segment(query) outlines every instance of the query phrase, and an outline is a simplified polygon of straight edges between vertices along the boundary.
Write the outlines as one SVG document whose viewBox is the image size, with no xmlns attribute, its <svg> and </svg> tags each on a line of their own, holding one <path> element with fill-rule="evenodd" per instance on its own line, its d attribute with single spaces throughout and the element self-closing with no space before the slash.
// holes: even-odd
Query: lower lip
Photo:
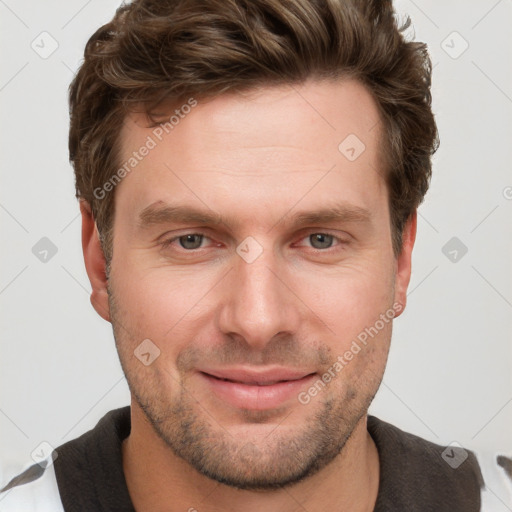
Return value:
<svg viewBox="0 0 512 512">
<path fill-rule="evenodd" d="M 270 385 L 250 385 L 237 382 L 222 380 L 201 372 L 200 374 L 203 379 L 207 381 L 210 387 L 217 397 L 225 401 L 238 408 L 256 410 L 263 410 L 272 409 L 280 406 L 287 401 L 291 399 L 296 399 L 299 393 L 308 386 L 314 377 L 314 374 L 308 375 L 300 379 L 275 383 Z"/>
</svg>

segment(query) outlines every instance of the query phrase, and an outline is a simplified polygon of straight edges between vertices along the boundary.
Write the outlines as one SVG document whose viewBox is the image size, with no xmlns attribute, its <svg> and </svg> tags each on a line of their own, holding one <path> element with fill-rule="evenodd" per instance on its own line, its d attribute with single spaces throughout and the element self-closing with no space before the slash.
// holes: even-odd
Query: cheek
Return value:
<svg viewBox="0 0 512 512">
<path fill-rule="evenodd" d="M 308 275 L 297 279 L 294 285 L 304 302 L 311 307 L 312 311 L 330 328 L 331 332 L 336 339 L 344 344 L 356 336 L 364 329 L 374 324 L 379 317 L 391 307 L 393 299 L 393 286 L 392 271 L 384 261 L 372 264 L 366 260 L 365 263 L 341 268 L 337 271 L 333 271 Z"/>
<path fill-rule="evenodd" d="M 178 270 L 169 267 L 163 268 L 148 268 L 127 259 L 113 268 L 111 285 L 116 298 L 118 319 L 134 336 L 134 344 L 138 338 L 154 340 L 161 347 L 171 339 L 176 350 L 180 349 L 178 333 L 181 333 L 192 325 L 196 328 L 200 326 L 208 303 L 208 291 L 216 281 L 212 278 L 212 284 L 207 273 Z"/>
<path fill-rule="evenodd" d="M 389 351 L 389 343 L 391 336 L 391 321 L 379 329 L 375 329 L 375 323 L 361 330 L 355 335 L 344 340 L 333 343 L 332 360 L 329 367 L 324 370 L 334 375 L 330 389 L 332 397 L 342 395 L 350 391 L 355 396 L 367 398 L 374 395 L 379 386 L 384 372 Z"/>
</svg>

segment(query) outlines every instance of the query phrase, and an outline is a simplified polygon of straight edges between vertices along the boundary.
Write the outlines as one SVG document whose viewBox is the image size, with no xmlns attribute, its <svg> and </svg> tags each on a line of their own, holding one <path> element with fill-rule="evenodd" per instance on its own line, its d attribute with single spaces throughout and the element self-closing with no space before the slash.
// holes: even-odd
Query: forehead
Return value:
<svg viewBox="0 0 512 512">
<path fill-rule="evenodd" d="M 138 212 L 156 201 L 170 200 L 181 194 L 187 200 L 198 203 L 233 206 L 232 198 L 236 195 L 238 208 L 251 204 L 268 205 L 277 200 L 289 206 L 302 196 L 302 206 L 319 201 L 331 202 L 333 193 L 363 207 L 373 205 L 377 196 L 385 196 L 380 148 L 381 125 L 377 106 L 369 92 L 359 82 L 347 81 L 311 81 L 304 84 L 262 88 L 243 93 L 232 93 L 206 100 L 194 97 L 195 107 L 190 101 L 173 105 L 163 126 L 149 127 L 145 116 L 138 114 L 127 115 L 120 134 L 121 164 L 138 159 L 116 189 L 116 203 L 123 195 Z M 149 142 L 150 149 L 143 158 L 135 154 Z"/>
</svg>

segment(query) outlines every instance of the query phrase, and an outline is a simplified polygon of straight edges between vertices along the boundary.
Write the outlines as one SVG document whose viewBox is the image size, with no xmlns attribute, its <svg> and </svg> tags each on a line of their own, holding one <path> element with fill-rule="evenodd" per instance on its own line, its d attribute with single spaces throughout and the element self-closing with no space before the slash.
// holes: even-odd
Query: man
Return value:
<svg viewBox="0 0 512 512">
<path fill-rule="evenodd" d="M 428 189 L 432 155 L 439 145 L 430 100 L 430 61 L 424 44 L 405 41 L 389 1 L 232 0 L 184 1 L 141 0 L 120 7 L 111 23 L 100 28 L 87 43 L 84 62 L 70 88 L 70 153 L 81 211 L 84 260 L 92 288 L 91 302 L 97 313 L 112 324 L 119 357 L 131 391 L 131 406 L 108 413 L 92 431 L 56 449 L 46 462 L 30 468 L 7 484 L 1 510 L 297 511 L 337 510 L 364 511 L 413 510 L 480 511 L 482 476 L 473 452 L 450 450 L 448 457 L 460 459 L 456 468 L 443 458 L 446 448 L 406 433 L 366 413 L 384 374 L 394 319 L 404 311 L 416 230 L 416 210 Z"/>
</svg>

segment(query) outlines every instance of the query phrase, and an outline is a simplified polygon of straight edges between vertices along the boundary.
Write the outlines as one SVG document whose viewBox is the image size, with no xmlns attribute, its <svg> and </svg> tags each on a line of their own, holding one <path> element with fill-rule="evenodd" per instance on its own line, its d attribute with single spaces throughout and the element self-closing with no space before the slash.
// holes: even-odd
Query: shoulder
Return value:
<svg viewBox="0 0 512 512">
<path fill-rule="evenodd" d="M 122 468 L 121 443 L 130 430 L 130 408 L 127 407 L 111 411 L 104 416 L 93 429 L 70 441 L 56 448 L 50 455 L 13 478 L 0 491 L 0 512 L 62 512 L 69 510 L 132 510 Z"/>
<path fill-rule="evenodd" d="M 59 493 L 53 462 L 50 455 L 50 458 L 33 465 L 20 474 L 14 477 L 4 488 L 0 490 L 0 512 L 64 512 Z"/>
<path fill-rule="evenodd" d="M 480 467 L 474 453 L 455 443 L 445 446 L 439 445 L 402 430 L 373 416 L 368 416 L 368 430 L 376 445 L 379 453 L 381 473 L 380 482 L 381 489 L 378 498 L 379 510 L 396 510 L 397 500 L 402 508 L 410 511 L 430 509 L 440 511 L 480 512 L 481 493 L 485 485 Z"/>
<path fill-rule="evenodd" d="M 471 512 L 509 512 L 512 508 L 512 457 L 481 450 L 469 450 L 456 443 L 452 443 L 446 446 L 434 443 L 400 429 L 373 416 L 368 416 L 368 430 L 374 441 L 379 452 L 381 471 L 380 487 L 376 511 L 399 510 L 417 511 L 430 510 L 453 512 L 458 511 Z"/>
</svg>

